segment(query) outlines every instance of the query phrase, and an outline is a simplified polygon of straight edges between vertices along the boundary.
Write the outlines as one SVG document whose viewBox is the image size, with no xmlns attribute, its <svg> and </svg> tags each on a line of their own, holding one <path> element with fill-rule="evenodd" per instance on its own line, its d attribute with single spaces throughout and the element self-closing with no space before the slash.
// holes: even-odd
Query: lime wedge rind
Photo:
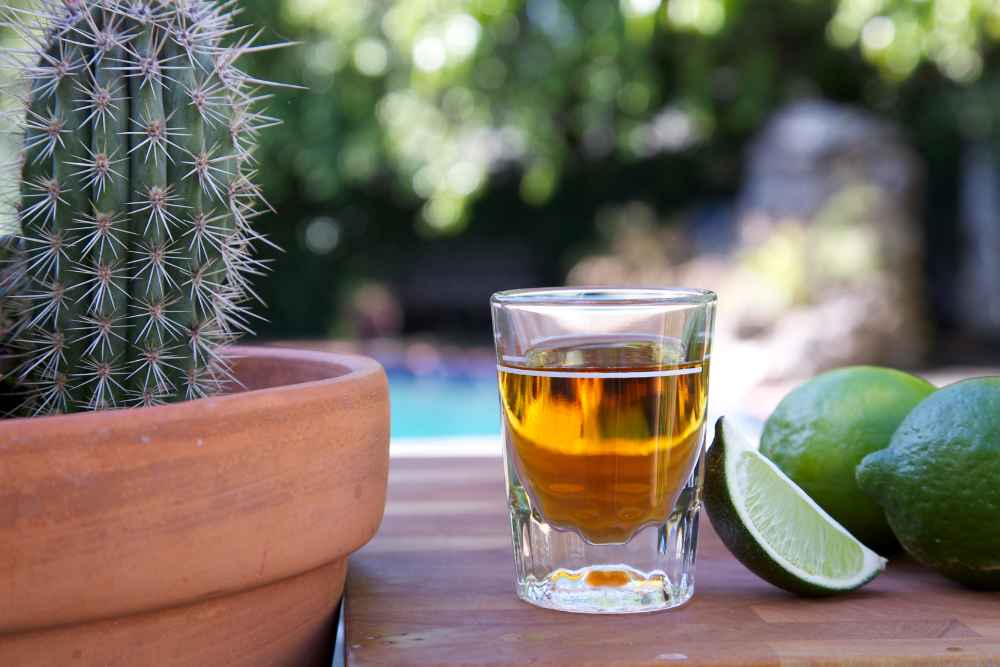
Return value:
<svg viewBox="0 0 1000 667">
<path fill-rule="evenodd" d="M 856 589 L 870 581 L 885 569 L 886 560 L 866 547 L 818 505 L 772 462 L 758 452 L 729 420 L 721 418 L 716 427 L 716 438 L 707 456 L 706 503 L 713 526 L 731 552 L 749 569 L 771 583 L 792 592 L 808 595 L 827 595 Z"/>
</svg>

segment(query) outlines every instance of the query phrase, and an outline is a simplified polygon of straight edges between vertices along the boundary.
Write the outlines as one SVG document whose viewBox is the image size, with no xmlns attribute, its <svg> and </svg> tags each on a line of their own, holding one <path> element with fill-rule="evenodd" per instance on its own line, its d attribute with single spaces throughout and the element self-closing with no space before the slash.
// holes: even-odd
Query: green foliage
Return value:
<svg viewBox="0 0 1000 667">
<path fill-rule="evenodd" d="M 729 143 L 757 127 L 775 105 L 790 97 L 819 93 L 836 98 L 858 99 L 882 109 L 897 102 L 901 83 L 925 61 L 936 64 L 945 75 L 942 84 L 973 81 L 983 70 L 983 51 L 1000 29 L 1000 6 L 988 0 L 654 0 L 568 2 L 561 0 L 392 0 L 348 4 L 334 0 L 258 0 L 247 4 L 286 34 L 308 42 L 296 61 L 272 64 L 302 77 L 312 90 L 290 126 L 310 137 L 294 164 L 308 199 L 325 202 L 333 192 L 390 177 L 397 192 L 420 205 L 419 225 L 427 233 L 456 233 L 468 225 L 472 206 L 508 166 L 517 167 L 520 199 L 538 207 L 550 201 L 567 171 L 578 161 L 616 160 L 628 163 Z M 856 58 L 857 51 L 877 67 L 875 71 Z"/>
<path fill-rule="evenodd" d="M 261 273 L 250 247 L 261 238 L 251 226 L 260 199 L 251 152 L 258 131 L 273 121 L 254 109 L 267 82 L 253 79 L 235 66 L 236 59 L 253 48 L 254 39 L 233 25 L 228 5 L 202 0 L 120 2 L 116 0 L 55 0 L 7 8 L 8 18 L 28 47 L 5 53 L 17 66 L 26 111 L 20 114 L 24 139 L 20 163 L 19 241 L 7 251 L 2 287 L 12 286 L 0 307 L 14 323 L 6 327 L 20 362 L 10 373 L 28 396 L 24 409 L 34 415 L 194 399 L 217 392 L 231 379 L 223 348 L 249 328 L 247 302 L 254 294 L 247 277 Z M 221 39 L 235 34 L 236 46 L 222 47 Z"/>
<path fill-rule="evenodd" d="M 308 91 L 274 90 L 270 109 L 287 123 L 261 136 L 259 182 L 280 214 L 264 216 L 259 225 L 289 250 L 287 256 L 261 250 L 274 263 L 275 275 L 254 285 L 271 305 L 270 321 L 259 328 L 272 335 L 322 335 L 329 331 L 340 295 L 362 276 L 395 281 L 416 252 L 460 234 L 469 242 L 526 241 L 547 260 L 544 281 L 559 282 L 579 246 L 599 242 L 594 215 L 603 205 L 641 199 L 667 220 L 695 202 L 728 199 L 738 190 L 744 147 L 772 112 L 787 101 L 812 95 L 868 108 L 899 124 L 929 164 L 932 225 L 928 241 L 939 250 L 949 245 L 947 229 L 955 218 L 960 139 L 989 137 L 997 123 L 998 79 L 993 51 L 996 20 L 988 0 L 420 0 L 238 0 L 242 20 L 266 27 L 268 35 L 304 42 L 300 48 L 249 54 L 246 69 L 258 77 L 307 85 Z M 317 229 L 333 242 L 313 244 Z M 7 29 L 0 36 L 8 44 L 16 37 Z M 330 287 L 303 291 L 303 283 Z"/>
<path fill-rule="evenodd" d="M 877 64 L 882 72 L 891 79 L 900 80 L 910 77 L 923 61 L 933 62 L 949 79 L 965 83 L 975 81 L 983 72 L 983 49 L 1000 36 L 1000 4 L 990 0 L 838 0 L 836 13 L 830 22 L 828 30 L 830 39 L 835 45 L 846 48 L 859 45 L 866 58 Z"/>
</svg>

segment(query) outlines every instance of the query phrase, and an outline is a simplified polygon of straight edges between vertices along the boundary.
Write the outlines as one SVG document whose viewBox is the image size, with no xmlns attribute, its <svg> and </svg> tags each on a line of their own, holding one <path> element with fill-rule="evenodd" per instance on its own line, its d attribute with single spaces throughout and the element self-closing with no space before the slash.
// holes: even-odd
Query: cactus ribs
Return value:
<svg viewBox="0 0 1000 667">
<path fill-rule="evenodd" d="M 24 396 L 21 414 L 48 414 L 190 400 L 217 393 L 232 380 L 223 350 L 250 327 L 251 278 L 266 270 L 252 248 L 265 240 L 250 224 L 266 204 L 253 180 L 256 169 L 252 153 L 258 131 L 277 122 L 258 109 L 271 82 L 261 81 L 238 69 L 235 62 L 246 53 L 284 45 L 255 46 L 259 34 L 234 25 L 233 3 L 204 0 L 43 0 L 31 8 L 5 7 L 6 18 L 28 46 L 5 54 L 21 74 L 23 153 L 19 161 L 20 189 L 18 212 L 21 231 L 7 254 L 0 307 L 15 362 L 7 372 Z"/>
</svg>

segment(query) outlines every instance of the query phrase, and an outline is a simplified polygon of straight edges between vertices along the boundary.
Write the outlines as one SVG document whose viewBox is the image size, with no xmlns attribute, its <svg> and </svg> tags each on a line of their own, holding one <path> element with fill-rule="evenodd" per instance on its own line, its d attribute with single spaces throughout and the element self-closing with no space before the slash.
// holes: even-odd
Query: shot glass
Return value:
<svg viewBox="0 0 1000 667">
<path fill-rule="evenodd" d="M 530 604 L 563 611 L 589 613 L 628 613 L 658 611 L 682 605 L 693 595 L 711 347 L 717 299 L 711 291 L 691 289 L 617 289 L 559 288 L 502 291 L 491 298 L 505 444 L 504 451 L 517 595 Z"/>
</svg>

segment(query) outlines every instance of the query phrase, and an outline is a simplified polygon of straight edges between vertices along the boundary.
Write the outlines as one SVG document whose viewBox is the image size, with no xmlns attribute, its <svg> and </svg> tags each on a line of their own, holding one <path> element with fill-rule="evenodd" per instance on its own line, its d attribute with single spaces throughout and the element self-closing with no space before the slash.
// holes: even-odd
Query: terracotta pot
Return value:
<svg viewBox="0 0 1000 667">
<path fill-rule="evenodd" d="M 66 665 L 219 667 L 233 665 L 330 665 L 334 618 L 344 582 L 347 556 L 374 536 L 383 515 L 387 479 L 389 411 L 386 376 L 377 362 L 359 357 L 281 349 L 237 348 L 235 372 L 248 391 L 165 407 L 0 422 L 0 665 L 23 667 Z"/>
</svg>

